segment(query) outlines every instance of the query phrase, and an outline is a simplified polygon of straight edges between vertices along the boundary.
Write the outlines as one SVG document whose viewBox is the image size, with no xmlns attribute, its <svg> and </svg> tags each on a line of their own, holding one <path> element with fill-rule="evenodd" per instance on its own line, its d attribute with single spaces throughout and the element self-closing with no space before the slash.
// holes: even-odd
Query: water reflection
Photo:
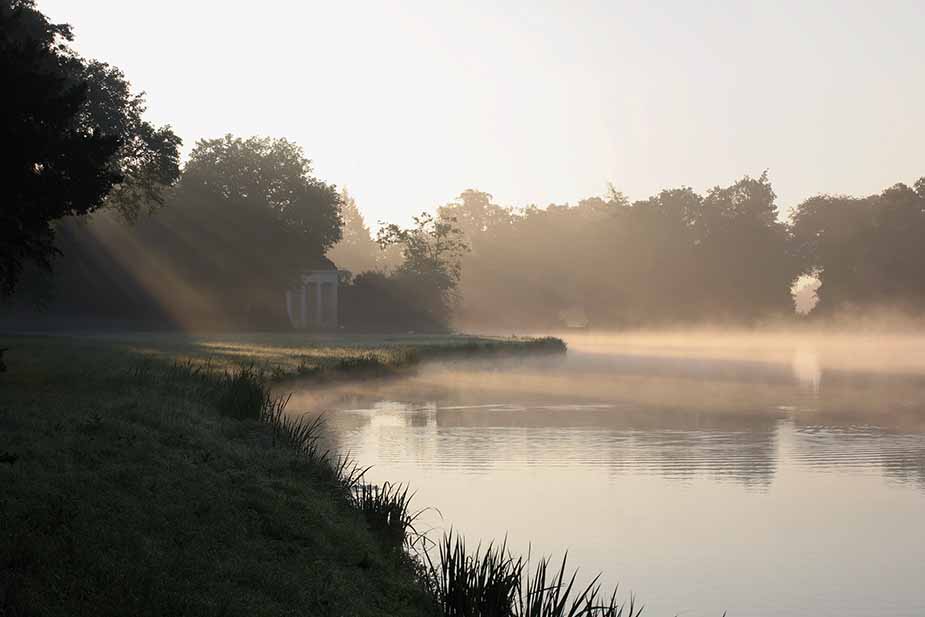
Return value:
<svg viewBox="0 0 925 617">
<path fill-rule="evenodd" d="M 295 395 L 292 410 L 337 410 L 328 416 L 335 448 L 356 451 L 359 439 L 379 439 L 378 456 L 387 461 L 413 460 L 425 467 L 453 466 L 473 474 L 504 466 L 599 466 L 612 472 L 653 473 L 680 480 L 702 475 L 755 488 L 767 487 L 773 480 L 783 441 L 794 464 L 818 468 L 860 467 L 881 469 L 895 480 L 925 484 L 925 442 L 918 399 L 904 395 L 913 386 L 925 390 L 917 380 L 837 374 L 827 375 L 825 389 L 817 366 L 806 356 L 798 356 L 788 380 L 781 369 L 767 371 L 762 381 L 755 366 L 738 367 L 732 377 L 727 367 L 713 365 L 720 373 L 708 381 L 679 376 L 681 367 L 661 366 L 642 380 L 625 371 L 606 380 L 612 394 L 608 402 L 595 400 L 595 388 L 580 389 L 573 394 L 562 392 L 554 382 L 569 377 L 560 365 L 557 376 L 540 378 L 534 368 L 473 365 L 431 366 L 409 379 L 361 385 L 345 384 Z M 601 388 L 600 375 L 584 372 L 574 381 L 596 380 Z M 580 356 L 568 371 L 583 365 Z M 611 367 L 626 360 L 614 357 Z"/>
<path fill-rule="evenodd" d="M 650 410 L 627 410 L 615 405 L 587 405 L 521 406 L 509 404 L 452 405 L 443 407 L 437 402 L 379 402 L 358 409 L 352 406 L 328 417 L 334 432 L 356 449 L 356 439 L 377 439 L 377 456 L 381 462 L 414 461 L 423 467 L 454 467 L 466 473 L 486 473 L 502 467 L 535 466 L 590 466 L 604 468 L 613 473 L 657 474 L 681 481 L 701 474 L 717 481 L 734 481 L 752 489 L 770 486 L 780 457 L 787 456 L 794 464 L 818 470 L 856 468 L 878 469 L 894 481 L 919 483 L 925 489 L 925 437 L 920 433 L 895 433 L 875 426 L 850 424 L 843 426 L 807 424 L 781 410 L 779 415 L 752 415 L 739 417 Z"/>
<path fill-rule="evenodd" d="M 624 345 L 573 344 L 568 357 L 427 365 L 408 378 L 297 389 L 291 405 L 292 411 L 327 411 L 332 445 L 373 467 L 371 480 L 409 481 L 418 492 L 419 503 L 440 508 L 446 519 L 427 519 L 434 527 L 453 525 L 475 539 L 493 539 L 508 534 L 513 546 L 561 554 L 565 549 L 590 572 L 617 573 L 624 588 L 636 591 L 651 606 L 648 614 L 729 615 L 925 615 L 918 570 L 925 559 L 925 538 L 919 523 L 925 513 L 925 364 L 919 372 L 906 362 L 896 371 L 882 350 L 870 355 L 876 366 L 863 365 L 857 352 L 845 361 L 826 348 L 776 342 L 765 347 L 748 341 L 696 349 L 671 341 L 648 345 L 632 340 Z"/>
</svg>

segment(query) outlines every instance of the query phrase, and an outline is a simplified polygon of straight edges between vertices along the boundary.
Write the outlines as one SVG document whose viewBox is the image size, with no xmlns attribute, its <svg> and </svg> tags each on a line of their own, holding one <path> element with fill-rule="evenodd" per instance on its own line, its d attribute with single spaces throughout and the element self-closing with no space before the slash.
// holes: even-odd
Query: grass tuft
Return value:
<svg viewBox="0 0 925 617">
<path fill-rule="evenodd" d="M 274 402 L 270 400 L 270 391 L 269 386 L 262 372 L 257 369 L 252 365 L 245 365 L 234 371 L 226 371 L 221 374 L 217 386 L 218 393 L 216 405 L 221 414 L 240 420 L 247 419 L 261 419 L 267 409 L 273 406 Z"/>
<path fill-rule="evenodd" d="M 484 552 L 478 546 L 474 554 L 468 554 L 464 538 L 451 532 L 444 535 L 438 546 L 438 559 L 436 563 L 432 560 L 429 552 L 425 554 L 425 583 L 434 601 L 438 614 L 447 617 L 512 617 L 523 566 L 522 560 L 512 558 L 504 542 L 499 546 L 489 545 Z"/>
<path fill-rule="evenodd" d="M 381 487 L 360 481 L 356 484 L 352 492 L 354 505 L 363 513 L 371 529 L 391 547 L 395 549 L 409 548 L 412 540 L 420 535 L 414 527 L 414 523 L 422 511 L 411 512 L 410 505 L 413 494 L 409 494 L 409 486 L 400 484 L 384 483 Z"/>
<path fill-rule="evenodd" d="M 437 613 L 445 617 L 640 617 L 644 607 L 637 607 L 633 597 L 626 603 L 618 602 L 616 589 L 609 597 L 601 595 L 597 577 L 584 587 L 575 588 L 576 571 L 567 576 L 567 554 L 557 568 L 550 568 L 550 559 L 542 558 L 531 573 L 529 558 L 513 557 L 507 549 L 506 542 L 499 545 L 490 544 L 483 552 L 480 545 L 472 555 L 467 552 L 464 539 L 451 531 L 444 535 L 438 546 L 437 561 L 432 560 L 431 552 L 424 552 L 424 570 L 425 584 L 434 601 Z"/>
</svg>

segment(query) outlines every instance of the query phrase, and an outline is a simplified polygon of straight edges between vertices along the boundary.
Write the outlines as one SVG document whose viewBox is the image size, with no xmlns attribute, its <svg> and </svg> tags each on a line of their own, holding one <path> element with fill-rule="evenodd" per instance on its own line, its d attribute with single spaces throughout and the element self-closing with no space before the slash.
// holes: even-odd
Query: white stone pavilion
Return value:
<svg viewBox="0 0 925 617">
<path fill-rule="evenodd" d="M 324 258 L 318 269 L 304 271 L 299 278 L 300 284 L 286 291 L 286 309 L 291 324 L 298 329 L 335 329 L 339 326 L 338 309 L 338 293 L 340 273 L 331 261 Z"/>
</svg>

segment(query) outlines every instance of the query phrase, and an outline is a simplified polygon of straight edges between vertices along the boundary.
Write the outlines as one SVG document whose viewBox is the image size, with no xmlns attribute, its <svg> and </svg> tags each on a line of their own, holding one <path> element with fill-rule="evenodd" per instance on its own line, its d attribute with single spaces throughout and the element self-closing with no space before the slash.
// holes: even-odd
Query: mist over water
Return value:
<svg viewBox="0 0 925 617">
<path fill-rule="evenodd" d="M 423 526 L 439 531 L 453 526 L 472 541 L 504 538 L 518 551 L 568 556 L 588 576 L 602 570 L 606 587 L 617 583 L 647 604 L 648 615 L 827 615 L 925 615 L 925 595 L 921 590 L 921 563 L 925 563 L 925 381 L 925 337 L 914 335 L 861 335 L 805 333 L 735 334 L 703 331 L 568 336 L 568 356 L 428 364 L 404 378 L 296 389 L 290 407 L 294 413 L 326 411 L 332 445 L 372 467 L 370 481 L 408 481 L 417 492 L 416 506 L 437 508 L 424 513 Z"/>
</svg>

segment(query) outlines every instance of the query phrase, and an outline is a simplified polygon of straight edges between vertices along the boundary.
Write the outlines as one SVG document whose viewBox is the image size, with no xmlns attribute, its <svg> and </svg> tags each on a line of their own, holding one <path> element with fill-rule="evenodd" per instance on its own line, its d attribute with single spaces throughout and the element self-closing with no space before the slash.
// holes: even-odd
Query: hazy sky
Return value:
<svg viewBox="0 0 925 617">
<path fill-rule="evenodd" d="M 604 193 L 609 181 L 633 198 L 643 198 L 665 187 L 689 185 L 699 190 L 768 168 L 782 208 L 818 192 L 873 193 L 897 181 L 911 182 L 925 174 L 925 46 L 923 1 L 605 2 L 489 2 L 407 1 L 402 3 L 166 0 L 38 0 L 38 7 L 54 19 L 73 24 L 80 53 L 119 65 L 137 88 L 147 91 L 151 119 L 172 124 L 189 150 L 196 140 L 226 134 L 284 136 L 302 145 L 321 179 L 349 188 L 368 220 L 407 221 L 411 214 L 445 203 L 468 187 L 489 191 L 503 205 L 562 203 Z"/>
</svg>

